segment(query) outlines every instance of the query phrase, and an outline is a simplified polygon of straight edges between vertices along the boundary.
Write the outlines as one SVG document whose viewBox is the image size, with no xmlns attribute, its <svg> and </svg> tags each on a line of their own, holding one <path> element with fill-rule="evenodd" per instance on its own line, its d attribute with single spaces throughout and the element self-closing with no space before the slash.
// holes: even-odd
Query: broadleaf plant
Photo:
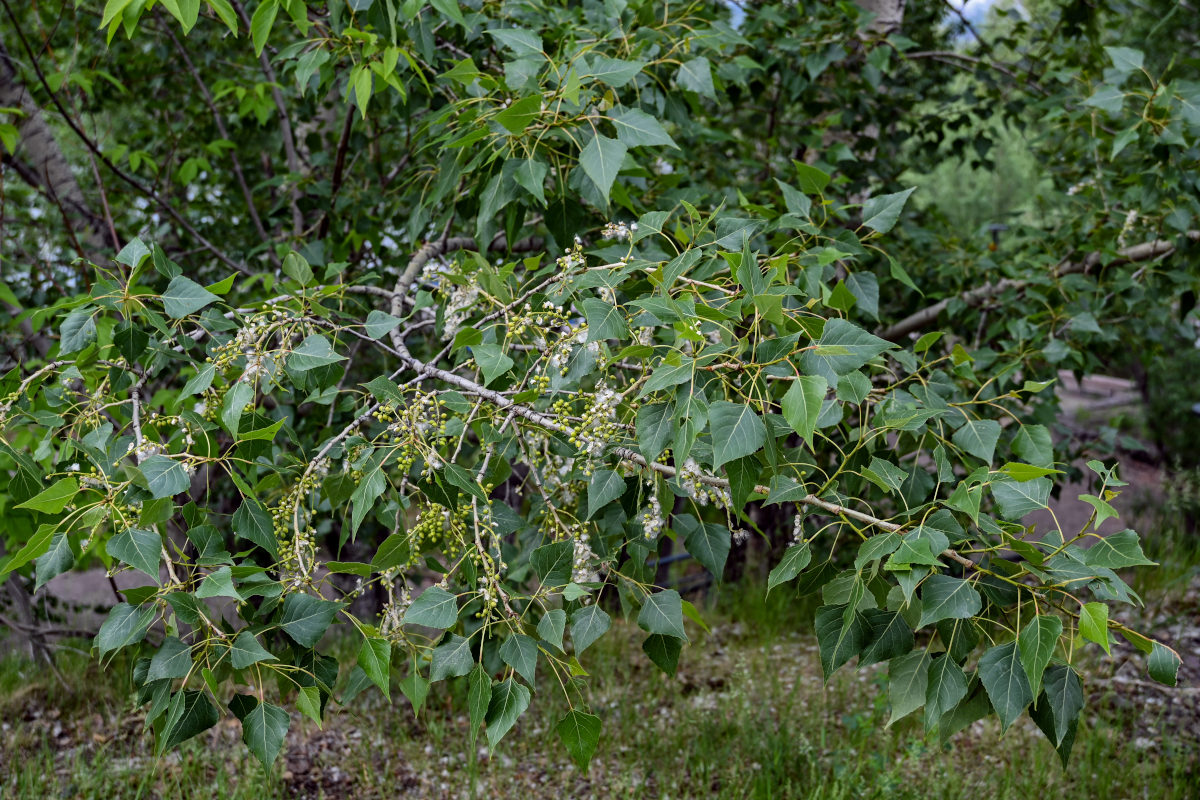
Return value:
<svg viewBox="0 0 1200 800">
<path fill-rule="evenodd" d="M 49 243 L 22 229 L 2 266 L 12 357 L 0 379 L 0 504 L 6 524 L 0 579 L 42 584 L 76 566 L 139 570 L 156 583 L 113 607 L 94 640 L 99 657 L 131 653 L 135 688 L 162 751 L 234 715 L 252 754 L 269 766 L 282 750 L 291 705 L 318 721 L 358 691 L 398 687 L 416 712 L 447 683 L 463 683 L 473 732 L 495 749 L 541 691 L 564 691 L 570 708 L 555 730 L 581 768 L 604 746 L 603 717 L 587 710 L 590 649 L 621 615 L 644 630 L 646 658 L 670 675 L 686 657 L 695 611 L 654 569 L 664 541 L 683 547 L 716 577 L 751 536 L 778 544 L 767 589 L 822 598 L 814 622 L 825 679 L 848 664 L 887 663 L 894 720 L 918 711 L 945 738 L 991 712 L 1007 727 L 1028 712 L 1066 761 L 1086 696 L 1086 652 L 1110 651 L 1118 634 L 1146 654 L 1151 678 L 1173 685 L 1180 660 L 1167 642 L 1131 628 L 1109 609 L 1140 602 L 1116 570 L 1149 565 L 1135 532 L 1097 533 L 1121 484 L 1113 464 L 1097 462 L 1096 514 L 1081 531 L 1027 525 L 1077 455 L 1050 436 L 1057 366 L 1085 368 L 1146 335 L 1136 318 L 1169 310 L 1194 279 L 1168 261 L 1193 243 L 1199 94 L 1186 69 L 1110 46 L 1118 24 L 1099 15 L 1092 37 L 1021 21 L 1009 41 L 1054 43 L 980 78 L 980 114 L 993 101 L 1029 125 L 1028 100 L 1061 113 L 1049 141 L 1055 215 L 1023 232 L 1022 253 L 1001 265 L 984 248 L 933 258 L 929 221 L 899 173 L 937 159 L 909 132 L 935 123 L 923 102 L 946 97 L 967 57 L 928 58 L 953 46 L 935 13 L 914 3 L 901 21 L 875 13 L 880 5 L 771 3 L 739 21 L 720 3 L 347 3 L 210 0 L 192 3 L 106 3 L 100 23 L 77 9 L 47 26 L 41 4 L 3 10 L 29 62 L 85 51 L 113 68 L 71 73 L 80 108 L 100 119 L 118 104 L 119 132 L 101 141 L 60 102 L 43 69 L 14 72 L 0 59 L 0 85 L 24 80 L 44 103 L 21 126 L 52 112 L 61 135 L 90 157 L 107 190 L 91 205 L 72 177 L 48 192 L 69 224 Z M 1141 222 L 1117 225 L 1069 199 L 1093 190 L 1141 207 Z M 360 640 L 344 664 L 323 649 L 335 624 Z M 13 263 L 52 260 L 53 281 L 15 279 Z M 125 92 L 166 69 L 178 75 L 135 103 Z M 169 107 L 189 117 L 182 130 L 157 121 Z M 767 121 L 746 97 L 774 97 Z M 1048 82 L 1067 65 L 1080 81 Z"/>
</svg>

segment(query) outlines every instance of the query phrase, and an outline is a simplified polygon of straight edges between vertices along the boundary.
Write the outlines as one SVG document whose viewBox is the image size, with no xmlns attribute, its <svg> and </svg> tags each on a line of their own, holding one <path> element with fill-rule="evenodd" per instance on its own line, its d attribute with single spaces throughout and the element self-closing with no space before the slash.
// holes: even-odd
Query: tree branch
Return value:
<svg viewBox="0 0 1200 800">
<path fill-rule="evenodd" d="M 942 312 L 956 299 L 968 305 L 975 305 L 1011 289 L 1019 290 L 1028 285 L 1029 281 L 1006 278 L 947 298 L 914 313 L 877 333 L 881 338 L 896 341 L 935 322 Z M 1117 258 L 1109 262 L 1106 266 L 1118 266 L 1123 264 L 1144 262 L 1175 253 L 1176 245 L 1166 240 L 1153 240 L 1119 250 Z M 1080 261 L 1062 264 L 1055 271 L 1055 278 L 1087 271 L 1100 264 L 1101 253 L 1093 252 Z M 1200 241 L 1200 231 L 1190 231 L 1183 235 L 1194 241 Z"/>
</svg>

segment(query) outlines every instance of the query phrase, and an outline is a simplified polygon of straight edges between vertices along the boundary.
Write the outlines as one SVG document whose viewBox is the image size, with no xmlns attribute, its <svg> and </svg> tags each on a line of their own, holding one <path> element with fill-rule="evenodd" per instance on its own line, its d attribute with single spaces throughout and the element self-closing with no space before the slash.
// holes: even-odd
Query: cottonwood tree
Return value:
<svg viewBox="0 0 1200 800">
<path fill-rule="evenodd" d="M 1053 380 L 1059 366 L 1083 367 L 1145 334 L 1133 310 L 1161 325 L 1195 279 L 1182 264 L 1192 245 L 1200 90 L 1191 71 L 1118 42 L 1122 7 L 1091 3 L 1039 4 L 1040 17 L 1002 19 L 978 32 L 940 3 L 758 4 L 735 15 L 723 4 L 481 2 L 142 0 L 26 8 L 1 0 L 6 21 L 0 71 L 5 157 L 3 300 L 15 310 L 5 331 L 11 355 L 0 385 L 6 552 L 0 571 L 16 597 L 77 566 L 141 571 L 148 585 L 123 591 L 94 640 L 99 658 L 132 652 L 134 682 L 161 751 L 235 714 L 251 751 L 269 766 L 285 741 L 289 704 L 316 720 L 372 685 L 388 695 L 395 684 L 418 712 L 435 682 L 462 684 L 473 730 L 495 747 L 529 705 L 534 687 L 566 693 L 570 709 L 557 728 L 569 754 L 585 767 L 599 743 L 603 721 L 587 709 L 587 651 L 622 613 L 644 629 L 646 657 L 673 674 L 698 609 L 655 581 L 655 554 L 670 540 L 716 576 L 750 536 L 788 539 L 767 590 L 822 597 L 815 623 L 824 673 L 887 661 L 893 720 L 923 709 L 925 728 L 946 738 L 990 713 L 1006 728 L 1028 712 L 1066 762 L 1085 700 L 1081 658 L 1126 642 L 1144 653 L 1151 678 L 1173 685 L 1180 659 L 1168 644 L 1109 613 L 1140 601 L 1118 571 L 1149 564 L 1133 531 L 1098 535 L 1122 483 L 1114 465 L 1090 460 L 1099 487 L 1083 530 L 1025 526 L 1075 455 L 1055 448 Z M 907 208 L 901 173 L 933 164 L 948 130 L 997 115 L 1039 137 L 1053 194 L 1034 198 L 1045 213 L 992 253 L 970 235 L 953 240 Z M 362 639 L 354 664 L 341 664 L 319 646 L 336 619 Z M 386 598 L 378 616 L 352 613 L 364 592 Z"/>
</svg>

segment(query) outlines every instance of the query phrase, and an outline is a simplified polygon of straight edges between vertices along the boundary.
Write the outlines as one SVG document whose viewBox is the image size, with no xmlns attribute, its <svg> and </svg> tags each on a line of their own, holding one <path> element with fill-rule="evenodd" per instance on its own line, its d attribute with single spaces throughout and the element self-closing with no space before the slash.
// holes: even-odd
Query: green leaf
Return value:
<svg viewBox="0 0 1200 800">
<path fill-rule="evenodd" d="M 994 479 L 990 487 L 1000 512 L 1005 519 L 1018 521 L 1031 512 L 1046 507 L 1053 484 L 1049 479 L 1041 478 L 1022 482 Z"/>
<path fill-rule="evenodd" d="M 378 310 L 371 310 L 368 314 L 364 327 L 366 334 L 375 341 L 380 339 L 401 324 L 402 320 L 391 315 Z"/>
<path fill-rule="evenodd" d="M 858 369 L 880 354 L 895 345 L 869 333 L 858 326 L 837 317 L 826 321 L 821 337 L 814 348 L 805 351 L 801 357 L 801 365 L 805 372 L 822 376 L 831 385 L 836 384 L 839 376 Z"/>
<path fill-rule="evenodd" d="M 715 469 L 728 462 L 754 453 L 764 445 L 766 438 L 766 429 L 762 420 L 756 412 L 746 405 L 718 401 L 711 404 L 709 411 L 709 425 L 713 442 L 713 465 Z"/>
<path fill-rule="evenodd" d="M 269 425 L 239 434 L 238 441 L 272 441 L 283 426 L 284 420 L 277 420 Z"/>
<path fill-rule="evenodd" d="M 1034 466 L 1018 462 L 1008 462 L 1001 467 L 1001 471 L 1005 473 L 1018 482 L 1022 482 L 1056 474 L 1061 474 L 1061 470 L 1043 467 Z"/>
<path fill-rule="evenodd" d="M 600 717 L 577 710 L 571 710 L 556 724 L 556 730 L 561 740 L 580 771 L 586 774 L 591 759 L 597 749 L 601 727 Z"/>
<path fill-rule="evenodd" d="M 390 681 L 391 643 L 381 638 L 368 637 L 363 640 L 357 655 L 357 664 L 378 688 L 390 699 Z"/>
<path fill-rule="evenodd" d="M 901 613 L 879 609 L 868 609 L 860 613 L 866 625 L 866 646 L 860 654 L 859 667 L 882 661 L 887 661 L 911 651 L 914 644 L 913 631 Z"/>
<path fill-rule="evenodd" d="M 99 28 L 102 29 L 107 28 L 111 22 L 124 12 L 125 8 L 131 4 L 134 0 L 107 0 L 102 15 L 102 19 Z"/>
<path fill-rule="evenodd" d="M 226 565 L 205 576 L 195 593 L 196 597 L 202 599 L 216 597 L 229 597 L 239 601 L 243 599 L 241 595 L 233 585 L 231 568 Z"/>
<path fill-rule="evenodd" d="M 580 153 L 579 162 L 585 173 L 593 182 L 599 190 L 605 202 L 609 201 L 610 191 L 627 153 L 627 146 L 622 142 L 597 133 Z"/>
<path fill-rule="evenodd" d="M 158 753 L 162 753 L 214 726 L 218 720 L 218 711 L 204 692 L 186 690 L 174 695 L 170 704 L 158 745 Z"/>
<path fill-rule="evenodd" d="M 249 383 L 238 381 L 226 393 L 222 403 L 221 420 L 229 434 L 236 438 L 240 428 L 240 420 L 246 408 L 254 399 L 254 387 Z"/>
<path fill-rule="evenodd" d="M 532 686 L 535 682 L 536 667 L 538 652 L 537 642 L 531 638 L 522 634 L 513 634 L 504 640 L 499 649 L 499 654 L 502 660 L 519 674 Z"/>
<path fill-rule="evenodd" d="M 624 339 L 629 335 L 624 315 L 619 308 L 596 298 L 587 298 L 582 301 L 582 306 L 588 326 L 587 342 L 601 341 L 609 339 Z"/>
<path fill-rule="evenodd" d="M 513 51 L 517 56 L 542 55 L 543 51 L 542 39 L 536 34 L 524 29 L 516 28 L 508 28 L 504 29 L 493 29 L 484 31 L 495 39 L 497 43 Z"/>
<path fill-rule="evenodd" d="M 797 175 L 797 181 L 802 191 L 811 195 L 820 195 L 831 181 L 831 175 L 816 167 L 803 162 L 793 160 L 793 165 Z"/>
<path fill-rule="evenodd" d="M 530 556 L 530 564 L 539 577 L 543 586 L 550 587 L 562 586 L 570 582 L 573 568 L 574 548 L 572 541 L 565 540 L 548 544 L 535 549 Z"/>
<path fill-rule="evenodd" d="M 541 112 L 542 104 L 542 98 L 540 94 L 534 94 L 512 103 L 497 114 L 494 120 L 512 134 L 521 134 Z"/>
<path fill-rule="evenodd" d="M 437 586 L 431 586 L 422 592 L 413 602 L 404 615 L 404 622 L 442 630 L 449 628 L 457 621 L 458 613 L 457 601 L 454 595 Z"/>
<path fill-rule="evenodd" d="M 1083 101 L 1083 105 L 1099 108 L 1113 115 L 1120 114 L 1124 105 L 1125 95 L 1118 87 L 1102 83 L 1092 95 Z"/>
<path fill-rule="evenodd" d="M 485 387 L 498 377 L 506 373 L 514 366 L 514 362 L 503 350 L 501 346 L 492 344 L 482 344 L 472 347 L 471 351 L 483 375 Z"/>
<path fill-rule="evenodd" d="M 186 277 L 179 275 L 171 280 L 162 298 L 165 312 L 168 317 L 175 319 L 181 318 L 200 310 L 214 302 L 220 300 L 219 296 L 207 290 L 198 284 Z"/>
<path fill-rule="evenodd" d="M 1108 653 L 1110 649 L 1108 630 L 1108 614 L 1109 610 L 1106 604 L 1099 602 L 1091 602 L 1084 605 L 1080 611 L 1079 624 L 1079 631 L 1083 638 L 1098 644 Z"/>
<path fill-rule="evenodd" d="M 786 208 L 789 213 L 804 218 L 810 217 L 812 202 L 810 198 L 787 183 L 776 178 L 775 181 L 783 196 Z"/>
<path fill-rule="evenodd" d="M 518 718 L 528 708 L 530 697 L 530 689 L 510 678 L 493 686 L 486 714 L 486 733 L 490 746 L 493 750 L 506 733 L 512 728 Z"/>
<path fill-rule="evenodd" d="M 648 461 L 654 461 L 661 455 L 674 436 L 676 423 L 668 404 L 659 403 L 641 406 L 637 411 L 636 431 L 638 450 Z"/>
<path fill-rule="evenodd" d="M 684 629 L 681 598 L 677 590 L 667 589 L 650 595 L 646 598 L 637 620 L 639 626 L 651 633 L 673 636 L 686 641 L 687 637 Z"/>
<path fill-rule="evenodd" d="M 731 534 L 728 528 L 723 525 L 714 523 L 697 522 L 685 531 L 684 542 L 686 549 L 695 559 L 711 573 L 718 583 L 722 580 L 725 564 L 731 548 Z"/>
<path fill-rule="evenodd" d="M 654 391 L 659 391 L 692 380 L 695 374 L 696 366 L 694 360 L 685 357 L 678 366 L 667 363 L 662 364 L 655 369 L 650 378 L 639 393 L 639 398 L 644 397 Z"/>
<path fill-rule="evenodd" d="M 479 725 L 484 722 L 492 693 L 492 680 L 482 664 L 476 664 L 469 675 L 468 706 L 471 728 L 471 742 L 473 747 Z"/>
<path fill-rule="evenodd" d="M 1082 686 L 1078 675 L 1070 665 L 1055 664 L 1045 671 L 1045 693 L 1041 702 L 1048 702 L 1053 719 L 1055 736 L 1054 741 L 1056 748 L 1061 745 L 1071 726 L 1075 723 L 1084 704 Z"/>
<path fill-rule="evenodd" d="M 1099 539 L 1085 552 L 1084 561 L 1088 566 L 1112 569 L 1118 569 L 1142 565 L 1157 565 L 1147 558 L 1141 548 L 1138 535 L 1134 531 L 1127 529 Z"/>
<path fill-rule="evenodd" d="M 110 610 L 109 614 L 96 636 L 94 643 L 101 657 L 112 651 L 139 642 L 144 638 L 156 614 L 153 605 L 135 607 L 127 603 L 119 603 Z"/>
<path fill-rule="evenodd" d="M 1144 61 L 1144 55 L 1142 51 L 1126 47 L 1108 46 L 1104 48 L 1112 62 L 1114 70 L 1123 75 L 1142 70 Z"/>
<path fill-rule="evenodd" d="M 1013 441 L 1013 452 L 1023 459 L 1035 465 L 1043 467 L 1051 467 L 1053 463 L 1053 444 L 1048 429 L 1041 425 L 1026 425 L 1021 427 Z"/>
<path fill-rule="evenodd" d="M 967 678 L 961 667 L 948 655 L 944 654 L 934 658 L 929 667 L 927 688 L 925 702 L 925 727 L 928 732 L 966 696 L 968 687 Z"/>
<path fill-rule="evenodd" d="M 35 563 L 35 592 L 53 578 L 68 571 L 74 566 L 76 554 L 69 537 L 64 533 L 55 533 L 46 552 L 36 558 Z"/>
<path fill-rule="evenodd" d="M 279 7 L 278 0 L 263 0 L 252 16 L 250 24 L 250 30 L 256 56 L 261 54 L 277 15 Z"/>
<path fill-rule="evenodd" d="M 231 664 L 234 669 L 244 669 L 255 663 L 278 659 L 263 647 L 254 635 L 247 630 L 243 630 L 235 639 L 230 648 Z"/>
<path fill-rule="evenodd" d="M 607 113 L 616 128 L 618 140 L 630 147 L 641 146 L 668 146 L 678 149 L 678 146 L 657 119 L 636 108 L 614 108 Z"/>
<path fill-rule="evenodd" d="M 781 400 L 783 415 L 788 424 L 803 438 L 811 449 L 813 445 L 813 436 L 829 385 L 827 380 L 819 375 L 803 375 L 793 382 Z"/>
<path fill-rule="evenodd" d="M 181 463 L 165 456 L 156 454 L 151 456 L 141 463 L 139 468 L 147 483 L 148 488 L 153 498 L 160 499 L 171 497 L 189 490 L 191 485 L 190 479 Z"/>
<path fill-rule="evenodd" d="M 147 682 L 165 679 L 179 679 L 187 677 L 191 671 L 193 664 L 190 647 L 176 637 L 168 636 L 163 641 L 151 660 L 146 678 Z"/>
<path fill-rule="evenodd" d="M 891 705 L 891 714 L 888 722 L 888 726 L 924 705 L 926 701 L 930 663 L 929 655 L 924 651 L 916 651 L 892 659 L 889 663 L 889 694 Z"/>
<path fill-rule="evenodd" d="M 566 626 L 566 612 L 561 609 L 549 609 L 539 621 L 536 629 L 539 636 L 544 641 L 554 646 L 561 651 L 563 647 L 563 636 Z"/>
<path fill-rule="evenodd" d="M 379 546 L 370 564 L 372 571 L 381 572 L 391 569 L 404 563 L 408 560 L 410 553 L 407 533 L 399 532 L 389 535 Z"/>
<path fill-rule="evenodd" d="M 161 560 L 162 542 L 160 536 L 155 532 L 134 528 L 130 528 L 110 539 L 106 546 L 107 554 L 145 573 L 157 581 L 159 577 L 159 567 Z"/>
<path fill-rule="evenodd" d="M 1062 622 L 1058 617 L 1046 614 L 1036 616 L 1021 630 L 1018 639 L 1021 661 L 1031 687 L 1031 695 L 1036 696 L 1040 693 L 1043 673 L 1051 658 L 1062 631 Z"/>
<path fill-rule="evenodd" d="M 338 354 L 334 351 L 329 341 L 323 335 L 314 333 L 305 338 L 303 342 L 290 354 L 287 360 L 287 367 L 294 372 L 301 372 L 346 360 L 346 357 Z"/>
<path fill-rule="evenodd" d="M 702 95 L 716 101 L 716 93 L 711 73 L 711 65 L 707 58 L 701 56 L 686 62 L 681 65 L 676 75 L 676 82 L 681 88 Z"/>
<path fill-rule="evenodd" d="M 285 257 L 282 262 L 281 268 L 284 274 L 292 278 L 302 285 L 307 285 L 313 278 L 313 272 L 307 260 L 299 253 L 295 251 L 291 251 Z M 371 312 L 374 313 L 383 313 L 381 312 Z"/>
<path fill-rule="evenodd" d="M 362 118 L 366 119 L 373 86 L 372 74 L 366 64 L 359 64 L 351 69 L 349 84 L 353 89 L 355 105 L 358 109 Z"/>
<path fill-rule="evenodd" d="M 869 467 L 862 470 L 863 475 L 886 493 L 895 493 L 899 494 L 904 483 L 909 474 L 890 462 L 873 456 Z"/>
<path fill-rule="evenodd" d="M 608 614 L 596 605 L 588 605 L 575 611 L 571 616 L 571 624 L 570 628 L 576 657 L 580 656 L 586 649 L 608 631 L 611 626 L 611 620 Z"/>
<path fill-rule="evenodd" d="M 1002 731 L 1007 729 L 1033 700 L 1030 684 L 1021 662 L 1017 641 L 1012 641 L 991 648 L 980 658 L 978 672 L 989 698 L 1001 721 Z"/>
<path fill-rule="evenodd" d="M 232 528 L 236 536 L 254 543 L 268 552 L 274 560 L 278 560 L 277 542 L 274 530 L 274 524 L 270 514 L 260 502 L 253 498 L 246 498 L 233 515 Z"/>
<path fill-rule="evenodd" d="M 290 725 L 290 717 L 284 709 L 274 705 L 260 701 L 252 695 L 236 694 L 229 704 L 230 711 L 242 722 L 243 739 L 250 751 L 257 757 L 264 767 L 269 769 L 278 756 Z"/>
<path fill-rule="evenodd" d="M 321 690 L 316 686 L 304 686 L 299 688 L 295 699 L 297 710 L 314 721 L 320 726 L 322 722 L 322 711 Z"/>
<path fill-rule="evenodd" d="M 612 470 L 602 469 L 596 469 L 590 477 L 588 487 L 588 504 L 587 519 L 591 519 L 600 510 L 622 496 L 626 489 L 626 484 L 620 474 Z"/>
<path fill-rule="evenodd" d="M 871 536 L 861 545 L 854 561 L 855 569 L 861 569 L 871 562 L 877 560 L 894 552 L 901 546 L 903 539 L 897 532 L 891 531 Z"/>
<path fill-rule="evenodd" d="M 915 186 L 904 191 L 870 198 L 863 204 L 863 225 L 881 233 L 886 233 L 894 227 L 909 196 L 915 191 Z"/>
<path fill-rule="evenodd" d="M 419 713 L 428 694 L 431 684 L 416 671 L 414 666 L 414 671 L 400 681 L 398 685 L 405 697 L 410 701 L 415 713 Z"/>
<path fill-rule="evenodd" d="M 862 651 L 867 637 L 867 629 L 861 616 L 857 613 L 851 613 L 850 620 L 846 620 L 847 605 L 822 606 L 817 612 L 815 626 L 819 647 L 824 679 L 827 683 L 830 676 L 839 668 Z"/>
<path fill-rule="evenodd" d="M 546 206 L 545 187 L 545 181 L 549 169 L 547 164 L 534 158 L 524 159 L 513 158 L 505 162 L 505 170 L 511 169 L 511 173 L 515 182 L 538 200 L 541 205 Z"/>
<path fill-rule="evenodd" d="M 449 483 L 484 503 L 488 503 L 488 497 L 475 478 L 466 470 L 454 464 L 447 464 L 443 470 L 443 474 Z"/>
<path fill-rule="evenodd" d="M 37 530 L 13 556 L 6 561 L 0 562 L 0 578 L 20 568 L 47 552 L 56 534 L 56 525 L 50 524 L 40 525 Z"/>
<path fill-rule="evenodd" d="M 340 603 L 324 600 L 305 593 L 294 593 L 288 595 L 284 600 L 280 626 L 283 631 L 299 645 L 310 648 L 316 647 L 338 611 L 342 607 Z"/>
<path fill-rule="evenodd" d="M 436 682 L 449 677 L 461 677 L 470 673 L 475 663 L 472 654 L 469 639 L 451 633 L 446 641 L 433 650 L 430 672 L 430 681 Z"/>
<path fill-rule="evenodd" d="M 25 508 L 50 514 L 59 514 L 78 492 L 79 487 L 76 478 L 61 478 L 46 490 L 14 507 L 20 509 Z"/>
<path fill-rule="evenodd" d="M 675 676 L 683 644 L 681 640 L 672 636 L 657 634 L 652 634 L 644 640 L 642 647 L 648 658 L 665 673 L 670 676 Z"/>
<path fill-rule="evenodd" d="M 956 431 L 952 439 L 953 443 L 966 452 L 980 459 L 990 465 L 992 461 L 1001 430 L 999 423 L 994 420 L 977 420 L 968 422 Z"/>
<path fill-rule="evenodd" d="M 967 619 L 979 613 L 982 608 L 982 597 L 967 581 L 949 576 L 934 573 L 922 585 L 922 611 L 918 627 L 924 627 L 944 619 Z"/>
<path fill-rule="evenodd" d="M 811 562 L 811 552 L 808 542 L 800 542 L 789 547 L 778 564 L 770 573 L 768 579 L 768 594 L 776 586 L 794 579 Z"/>
<path fill-rule="evenodd" d="M 1169 686 L 1175 686 L 1177 682 L 1177 676 L 1181 661 L 1180 657 L 1174 652 L 1158 642 L 1154 642 L 1152 650 L 1148 657 L 1148 671 L 1151 678 L 1159 683 Z"/>
<path fill-rule="evenodd" d="M 465 25 L 465 21 L 461 9 L 457 0 L 431 0 L 431 5 L 445 17 L 460 25 Z"/>
<path fill-rule="evenodd" d="M 135 326 L 128 321 L 124 321 L 118 325 L 113 334 L 113 342 L 119 353 L 126 361 L 133 363 L 140 357 L 147 347 L 149 340 L 149 335 L 139 327 Z"/>
<path fill-rule="evenodd" d="M 236 38 L 238 31 L 238 18 L 229 0 L 205 0 L 208 4 Z"/>
<path fill-rule="evenodd" d="M 615 59 L 599 54 L 590 56 L 590 64 L 587 74 L 613 88 L 620 88 L 626 85 L 646 66 L 647 62 Z"/>
</svg>

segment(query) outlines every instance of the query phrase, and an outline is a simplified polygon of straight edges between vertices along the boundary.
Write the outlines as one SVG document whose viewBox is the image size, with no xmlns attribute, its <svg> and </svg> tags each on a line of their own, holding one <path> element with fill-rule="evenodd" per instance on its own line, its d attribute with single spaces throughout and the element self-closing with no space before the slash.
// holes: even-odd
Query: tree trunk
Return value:
<svg viewBox="0 0 1200 800">
<path fill-rule="evenodd" d="M 886 35 L 898 31 L 902 24 L 905 8 L 905 0 L 857 0 L 857 3 L 862 9 L 875 16 L 867 28 L 873 33 L 880 35 Z"/>
<path fill-rule="evenodd" d="M 72 232 L 84 256 L 95 262 L 106 249 L 101 220 L 93 214 L 71 167 L 59 146 L 41 110 L 22 81 L 16 64 L 0 41 L 0 107 L 17 108 L 23 113 L 17 120 L 18 140 L 16 152 L 6 158 L 23 181 L 47 196 L 60 210 L 68 227 Z"/>
</svg>

